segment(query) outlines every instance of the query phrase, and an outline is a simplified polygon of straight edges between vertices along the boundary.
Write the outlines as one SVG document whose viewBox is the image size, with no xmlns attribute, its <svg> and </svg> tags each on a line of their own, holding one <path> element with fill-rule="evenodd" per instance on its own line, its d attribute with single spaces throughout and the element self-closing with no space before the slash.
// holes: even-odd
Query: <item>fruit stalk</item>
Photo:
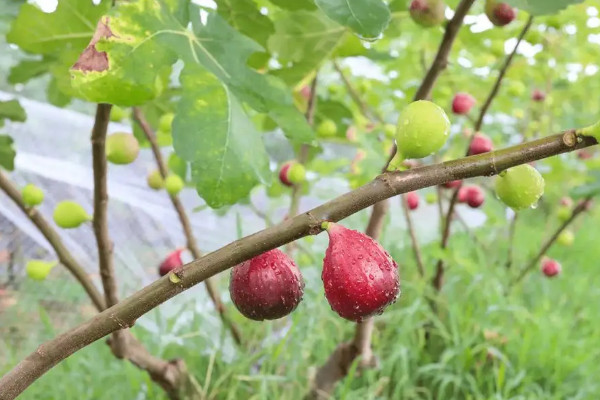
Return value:
<svg viewBox="0 0 600 400">
<path fill-rule="evenodd" d="M 570 218 L 565 221 L 544 244 L 536 256 L 532 258 L 528 264 L 520 271 L 518 275 L 509 282 L 507 292 L 524 279 L 527 274 L 537 266 L 539 262 L 544 256 L 550 248 L 556 241 L 562 232 L 581 214 L 587 210 L 589 201 L 591 201 L 591 197 L 587 197 L 579 202 L 572 212 Z"/>
<path fill-rule="evenodd" d="M 164 179 L 168 176 L 169 172 L 163 157 L 154 132 L 144 115 L 141 109 L 134 107 L 133 112 L 134 119 L 139 125 L 150 144 L 160 176 Z M 186 246 L 192 254 L 195 259 L 200 259 L 203 255 L 196 241 L 189 218 L 182 203 L 177 195 L 170 195 L 169 197 L 181 223 L 184 234 L 186 238 Z M 240 330 L 227 315 L 225 307 L 222 302 L 213 280 L 209 278 L 205 280 L 205 285 L 208 293 L 222 321 L 230 330 L 234 340 L 239 346 L 242 342 L 242 336 Z"/>
<path fill-rule="evenodd" d="M 179 282 L 175 284 L 166 276 L 137 291 L 124 300 L 71 330 L 43 344 L 0 379 L 0 391 L 6 399 L 13 399 L 56 364 L 82 348 L 125 326 L 131 326 L 136 319 L 173 297 L 214 275 L 230 268 L 257 255 L 308 235 L 321 233 L 321 223 L 326 220 L 335 222 L 388 198 L 411 191 L 442 184 L 453 180 L 498 174 L 502 170 L 518 165 L 598 144 L 594 137 L 577 137 L 574 130 L 563 133 L 488 153 L 421 167 L 402 172 L 384 173 L 365 185 L 329 201 L 322 205 L 268 228 L 233 242 L 194 261 L 185 266 L 185 274 L 181 274 Z"/>
</svg>

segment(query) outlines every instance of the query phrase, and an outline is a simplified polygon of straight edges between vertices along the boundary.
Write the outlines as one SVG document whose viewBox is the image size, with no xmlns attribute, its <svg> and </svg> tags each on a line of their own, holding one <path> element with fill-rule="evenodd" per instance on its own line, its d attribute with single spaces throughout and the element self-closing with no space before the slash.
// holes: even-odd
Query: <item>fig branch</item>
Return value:
<svg viewBox="0 0 600 400">
<path fill-rule="evenodd" d="M 506 73 L 510 67 L 520 45 L 524 37 L 532 25 L 533 17 L 529 17 L 527 22 L 521 31 L 512 52 L 506 56 L 505 61 L 499 72 L 498 76 L 485 102 L 480 111 L 479 115 L 475 124 L 475 128 L 468 142 L 465 154 L 467 156 L 476 133 L 481 129 L 484 119 L 493 101 L 497 95 L 501 86 Z M 452 219 L 458 198 L 460 187 L 456 187 L 453 191 L 445 218 L 443 220 L 443 226 L 441 242 L 441 248 L 444 249 L 447 247 L 451 232 Z M 444 268 L 444 261 L 441 259 L 437 262 L 435 275 L 432 281 L 433 287 L 439 292 L 443 286 Z"/>
<path fill-rule="evenodd" d="M 540 261 L 556 241 L 562 232 L 576 220 L 578 216 L 585 212 L 589 208 L 589 204 L 591 200 L 591 197 L 587 197 L 578 203 L 573 210 L 570 217 L 564 222 L 559 227 L 549 239 L 543 245 L 540 250 L 520 272 L 515 278 L 510 281 L 507 291 L 508 291 L 522 281 L 526 275 L 536 267 Z"/>
<path fill-rule="evenodd" d="M 133 118 L 140 127 L 150 144 L 153 155 L 160 175 L 164 180 L 168 175 L 168 169 L 165 163 L 153 129 L 150 125 L 141 109 L 133 107 Z M 169 197 L 181 223 L 183 232 L 186 239 L 186 245 L 195 260 L 201 258 L 203 254 L 198 246 L 193 232 L 191 223 L 184 207 L 177 194 L 170 194 Z M 212 279 L 208 279 L 204 282 L 208 293 L 224 325 L 228 327 L 236 344 L 240 345 L 242 342 L 242 337 L 238 328 L 228 316 L 225 307 L 222 302 Z"/>
<path fill-rule="evenodd" d="M 308 235 L 315 235 L 322 232 L 321 224 L 325 221 L 338 221 L 383 200 L 407 192 L 445 183 L 450 181 L 481 176 L 492 176 L 512 167 L 597 144 L 594 137 L 579 134 L 595 131 L 585 128 L 578 131 L 572 130 L 508 148 L 433 165 L 424 166 L 401 172 L 389 172 L 381 174 L 369 183 L 288 220 L 233 242 L 186 265 L 181 266 L 91 319 L 43 344 L 0 379 L 0 400 L 10 400 L 15 398 L 37 379 L 55 365 L 80 349 L 113 332 L 132 326 L 138 318 L 174 296 L 207 279 L 257 255 Z"/>
</svg>

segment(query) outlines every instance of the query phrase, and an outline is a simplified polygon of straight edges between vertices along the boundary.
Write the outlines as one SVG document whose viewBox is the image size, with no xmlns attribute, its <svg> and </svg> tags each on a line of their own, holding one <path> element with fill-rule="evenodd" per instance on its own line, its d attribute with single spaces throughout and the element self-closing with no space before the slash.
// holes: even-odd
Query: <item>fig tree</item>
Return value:
<svg viewBox="0 0 600 400">
<path fill-rule="evenodd" d="M 81 205 L 74 201 L 66 200 L 58 203 L 54 209 L 53 218 L 56 224 L 60 227 L 65 229 L 76 228 L 85 222 L 92 220 L 92 216 L 89 215 Z"/>
<path fill-rule="evenodd" d="M 537 170 L 528 164 L 524 164 L 509 169 L 503 172 L 496 178 L 495 187 L 496 193 L 500 200 L 515 211 L 524 209 L 535 205 L 544 192 L 545 183 L 543 178 Z"/>
<path fill-rule="evenodd" d="M 231 299 L 238 310 L 247 318 L 258 321 L 279 319 L 291 313 L 298 305 L 302 299 L 304 287 L 304 283 L 301 273 L 292 259 L 280 250 L 274 249 L 261 254 L 232 268 L 229 288 Z"/>
<path fill-rule="evenodd" d="M 55 260 L 50 262 L 42 260 L 31 260 L 26 263 L 25 267 L 26 273 L 31 279 L 38 280 L 44 280 L 53 268 L 58 264 Z"/>
<path fill-rule="evenodd" d="M 445 4 L 443 0 L 412 0 L 409 7 L 410 16 L 416 23 L 424 27 L 430 27 L 437 26 L 443 23 L 445 19 Z"/>
<path fill-rule="evenodd" d="M 30 183 L 25 186 L 22 190 L 21 195 L 22 193 L 22 199 L 25 205 L 29 207 L 33 207 L 38 205 L 42 203 L 44 198 L 44 192 L 38 187 Z"/>
<path fill-rule="evenodd" d="M 421 158 L 426 157 L 441 149 L 444 145 L 448 137 L 450 130 L 450 122 L 446 114 L 442 108 L 429 101 L 424 100 L 420 100 L 411 103 L 403 110 L 398 121 L 396 135 L 396 140 L 399 152 L 405 159 L 410 158 Z"/>
<path fill-rule="evenodd" d="M 338 224 L 326 222 L 322 226 L 327 230 L 329 237 L 329 243 L 324 260 L 322 275 L 325 291 L 325 295 L 332 309 L 342 317 L 352 321 L 360 321 L 370 316 L 382 313 L 387 306 L 395 301 L 400 292 L 400 284 L 397 265 L 385 250 L 376 241 L 362 233 L 348 229 Z"/>
<path fill-rule="evenodd" d="M 106 139 L 106 156 L 108 161 L 114 164 L 122 165 L 131 163 L 137 158 L 140 148 L 137 139 L 132 134 L 120 132 L 122 133 L 116 133 L 109 135 Z"/>
</svg>

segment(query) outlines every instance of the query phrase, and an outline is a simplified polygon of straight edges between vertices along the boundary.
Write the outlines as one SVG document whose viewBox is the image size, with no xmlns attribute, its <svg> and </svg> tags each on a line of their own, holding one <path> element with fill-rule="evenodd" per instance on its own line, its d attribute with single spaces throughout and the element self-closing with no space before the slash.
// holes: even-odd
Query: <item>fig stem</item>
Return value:
<svg viewBox="0 0 600 400">
<path fill-rule="evenodd" d="M 577 133 L 581 135 L 587 136 L 591 136 L 597 139 L 598 140 L 600 140 L 600 120 L 593 125 L 580 129 Z"/>
<path fill-rule="evenodd" d="M 328 221 L 324 221 L 323 223 L 322 221 L 321 228 L 324 230 L 328 230 L 330 228 L 330 224 L 332 224 Z"/>
</svg>

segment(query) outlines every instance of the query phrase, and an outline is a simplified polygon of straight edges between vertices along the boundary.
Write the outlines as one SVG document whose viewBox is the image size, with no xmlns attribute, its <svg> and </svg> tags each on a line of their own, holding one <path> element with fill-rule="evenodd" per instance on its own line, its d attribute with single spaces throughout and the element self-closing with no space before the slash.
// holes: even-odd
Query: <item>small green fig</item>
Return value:
<svg viewBox="0 0 600 400">
<path fill-rule="evenodd" d="M 405 159 L 426 157 L 441 149 L 445 144 L 450 132 L 450 122 L 448 117 L 442 108 L 432 102 L 424 100 L 420 100 L 411 103 L 403 110 L 397 123 L 396 140 L 398 146 L 398 150 Z"/>
<path fill-rule="evenodd" d="M 38 205 L 42 203 L 44 198 L 44 192 L 38 187 L 30 183 L 25 186 L 22 190 L 22 198 L 25 205 L 29 207 L 33 207 Z"/>
<path fill-rule="evenodd" d="M 127 112 L 122 108 L 118 106 L 113 106 L 111 110 L 110 119 L 111 121 L 116 122 L 122 121 L 127 115 Z"/>
<path fill-rule="evenodd" d="M 26 263 L 25 269 L 28 276 L 32 279 L 41 281 L 45 279 L 52 269 L 54 267 L 57 265 L 57 261 L 50 261 L 52 262 L 40 260 L 31 260 Z"/>
<path fill-rule="evenodd" d="M 167 191 L 170 195 L 176 195 L 184 188 L 185 184 L 183 180 L 178 175 L 174 174 L 171 174 L 165 178 L 164 183 L 165 187 Z"/>
<path fill-rule="evenodd" d="M 306 172 L 305 167 L 301 164 L 295 161 L 291 161 L 284 163 L 280 170 L 279 176 L 281 183 L 287 186 L 292 186 L 304 182 L 306 179 Z"/>
<path fill-rule="evenodd" d="M 558 209 L 557 214 L 557 218 L 558 218 L 560 222 L 565 222 L 571 217 L 572 213 L 570 208 L 565 206 L 562 206 Z"/>
<path fill-rule="evenodd" d="M 159 170 L 153 170 L 147 177 L 147 183 L 149 187 L 155 190 L 159 190 L 164 188 L 165 184 L 164 180 Z"/>
<path fill-rule="evenodd" d="M 561 232 L 557 238 L 557 243 L 561 245 L 566 247 L 570 247 L 573 244 L 575 237 L 573 232 L 569 230 L 563 230 L 565 231 Z"/>
<path fill-rule="evenodd" d="M 140 148 L 138 141 L 132 134 L 120 132 L 109 135 L 106 140 L 106 156 L 108 161 L 114 164 L 122 165 L 131 163 L 137 158 Z"/>
<path fill-rule="evenodd" d="M 396 133 L 396 126 L 393 124 L 385 124 L 384 129 L 385 136 L 389 138 L 394 138 L 394 137 Z"/>
<path fill-rule="evenodd" d="M 58 203 L 54 209 L 53 218 L 55 222 L 59 227 L 67 229 L 72 228 L 76 228 L 85 222 L 92 220 L 92 216 L 89 215 L 82 206 L 74 201 L 66 200 Z"/>
<path fill-rule="evenodd" d="M 496 180 L 495 185 L 496 193 L 500 200 L 515 211 L 524 209 L 535 205 L 544 192 L 545 183 L 543 178 L 537 170 L 528 164 L 524 164 L 509 169 L 500 174 Z"/>
<path fill-rule="evenodd" d="M 331 119 L 328 119 L 324 120 L 319 124 L 317 128 L 317 132 L 318 136 L 323 137 L 332 137 L 336 135 L 337 131 L 337 127 L 336 123 L 332 120 Z"/>
<path fill-rule="evenodd" d="M 427 193 L 425 197 L 425 200 L 427 204 L 433 204 L 437 202 L 437 194 L 435 193 Z"/>
</svg>

